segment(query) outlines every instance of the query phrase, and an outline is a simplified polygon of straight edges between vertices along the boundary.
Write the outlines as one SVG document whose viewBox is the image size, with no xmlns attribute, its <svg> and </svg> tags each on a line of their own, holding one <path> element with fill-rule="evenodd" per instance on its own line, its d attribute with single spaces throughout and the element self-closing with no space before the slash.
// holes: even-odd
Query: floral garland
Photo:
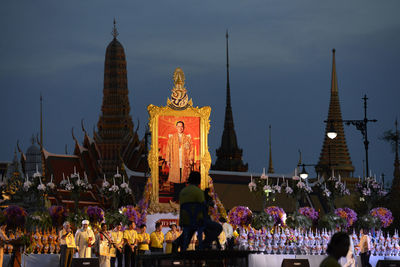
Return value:
<svg viewBox="0 0 400 267">
<path fill-rule="evenodd" d="M 346 222 L 345 228 L 348 228 L 352 226 L 357 219 L 357 213 L 353 210 L 349 208 L 345 207 L 346 208 L 339 208 L 335 210 L 335 214 L 346 220 L 347 224 Z"/>
<path fill-rule="evenodd" d="M 27 214 L 26 210 L 19 206 L 13 205 L 8 206 L 4 211 L 4 215 L 6 219 L 6 223 L 9 228 L 13 228 L 22 227 L 25 225 Z"/>
<path fill-rule="evenodd" d="M 299 213 L 307 217 L 313 221 L 317 221 L 319 217 L 319 212 L 314 209 L 315 208 L 309 207 L 302 207 L 299 209 Z"/>
<path fill-rule="evenodd" d="M 228 216 L 228 220 L 231 224 L 236 226 L 247 225 L 251 223 L 252 216 L 252 212 L 251 211 L 248 207 L 242 206 L 235 206 L 229 211 Z"/>
<path fill-rule="evenodd" d="M 286 214 L 284 210 L 281 208 L 277 206 L 268 206 L 264 211 L 268 214 L 272 216 L 274 218 L 275 224 L 278 224 L 285 225 L 286 218 Z"/>
<path fill-rule="evenodd" d="M 371 215 L 380 219 L 382 227 L 385 228 L 387 228 L 393 221 L 393 216 L 390 210 L 387 209 L 383 207 L 379 207 L 372 209 L 370 212 Z"/>
<path fill-rule="evenodd" d="M 86 209 L 86 213 L 89 218 L 89 221 L 92 223 L 100 223 L 104 222 L 105 215 L 104 210 L 97 206 L 90 206 Z"/>
<path fill-rule="evenodd" d="M 54 206 L 56 205 L 49 207 L 49 213 L 53 223 L 56 226 L 61 226 L 63 222 L 68 215 L 67 211 L 66 210 L 63 206 Z"/>
</svg>

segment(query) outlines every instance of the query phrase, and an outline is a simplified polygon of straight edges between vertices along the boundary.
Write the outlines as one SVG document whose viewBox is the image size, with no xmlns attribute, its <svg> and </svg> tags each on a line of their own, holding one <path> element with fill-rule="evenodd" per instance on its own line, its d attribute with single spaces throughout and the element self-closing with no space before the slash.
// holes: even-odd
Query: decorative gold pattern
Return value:
<svg viewBox="0 0 400 267">
<path fill-rule="evenodd" d="M 149 212 L 173 212 L 180 208 L 176 203 L 159 203 L 159 184 L 158 153 L 159 149 L 158 144 L 158 130 L 159 116 L 176 116 L 199 117 L 200 121 L 200 171 L 202 179 L 201 184 L 201 188 L 204 189 L 208 186 L 210 177 L 208 175 L 211 164 L 211 157 L 208 148 L 208 135 L 210 127 L 210 122 L 209 118 L 211 111 L 211 107 L 207 106 L 199 108 L 200 107 L 193 107 L 191 101 L 188 102 L 185 109 L 177 109 L 168 104 L 168 106 L 160 107 L 152 105 L 148 105 L 149 121 L 149 127 L 151 134 L 151 148 L 148 157 L 149 166 L 151 171 L 152 183 L 153 187 L 152 190 L 150 208 Z M 183 71 L 179 68 L 177 68 L 174 74 L 174 80 L 176 88 L 184 89 L 186 96 L 186 91 L 183 87 L 184 81 Z"/>
<path fill-rule="evenodd" d="M 179 68 L 176 68 L 173 75 L 174 85 L 175 85 L 173 89 L 172 88 L 171 101 L 168 97 L 167 101 L 167 105 L 173 109 L 180 110 L 186 109 L 187 107 L 192 106 L 193 106 L 192 99 L 188 100 L 188 97 L 186 88 L 184 87 L 185 77 L 182 69 L 178 67 Z"/>
</svg>

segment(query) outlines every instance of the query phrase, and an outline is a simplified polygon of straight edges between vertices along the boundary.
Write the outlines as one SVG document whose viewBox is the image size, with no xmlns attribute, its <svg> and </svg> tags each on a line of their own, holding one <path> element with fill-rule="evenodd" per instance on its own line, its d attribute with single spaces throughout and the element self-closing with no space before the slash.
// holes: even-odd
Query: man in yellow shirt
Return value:
<svg viewBox="0 0 400 267">
<path fill-rule="evenodd" d="M 151 233 L 150 238 L 150 248 L 151 252 L 163 252 L 164 235 L 162 231 L 162 226 L 160 222 L 156 222 L 155 227 L 155 231 Z"/>
<path fill-rule="evenodd" d="M 59 232 L 60 250 L 60 266 L 63 267 L 70 267 L 72 263 L 73 254 L 76 247 L 74 235 L 71 228 L 70 224 L 68 221 L 63 223 L 63 229 Z"/>
<path fill-rule="evenodd" d="M 145 252 L 149 250 L 150 239 L 150 235 L 146 232 L 146 225 L 144 224 L 142 224 L 139 229 L 138 238 L 138 253 L 141 255 L 145 254 Z"/>
<path fill-rule="evenodd" d="M 133 221 L 129 224 L 129 228 L 124 231 L 123 236 L 125 247 L 124 246 L 125 262 L 125 266 L 128 267 L 134 267 L 135 265 L 135 249 L 137 244 L 137 240 L 138 238 L 136 230 L 135 231 L 136 225 Z"/>
<path fill-rule="evenodd" d="M 177 226 L 176 224 L 171 224 L 170 226 L 171 230 L 167 232 L 166 236 L 165 237 L 166 246 L 165 253 L 167 254 L 171 254 L 173 249 L 173 241 L 174 241 L 180 236 L 180 232 L 178 231 Z"/>
<path fill-rule="evenodd" d="M 117 259 L 118 263 L 118 267 L 122 267 L 123 253 L 123 248 L 124 242 L 122 229 L 122 225 L 120 224 L 118 224 L 113 230 L 111 234 L 114 245 L 116 249 L 116 255 L 113 257 L 111 257 L 111 266 L 114 267 L 115 267 L 115 262 Z"/>
</svg>

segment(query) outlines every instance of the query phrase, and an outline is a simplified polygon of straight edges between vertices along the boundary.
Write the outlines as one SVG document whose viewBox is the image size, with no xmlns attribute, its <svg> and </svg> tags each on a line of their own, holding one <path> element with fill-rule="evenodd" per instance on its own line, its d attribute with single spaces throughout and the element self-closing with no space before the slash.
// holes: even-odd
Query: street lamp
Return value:
<svg viewBox="0 0 400 267">
<path fill-rule="evenodd" d="M 343 122 L 347 125 L 353 125 L 357 128 L 356 129 L 360 131 L 363 137 L 364 143 L 366 164 L 366 168 L 367 172 L 369 171 L 368 152 L 368 145 L 369 145 L 367 128 L 368 122 L 378 122 L 375 118 L 371 120 L 367 118 L 367 102 L 368 98 L 365 94 L 363 98 L 364 102 L 364 119 L 362 120 L 332 120 L 334 119 L 323 121 L 331 123 L 331 126 L 327 134 L 330 139 L 330 134 L 332 136 L 336 133 L 337 136 L 337 133 L 334 128 L 333 125 L 334 122 Z"/>
<path fill-rule="evenodd" d="M 327 133 L 327 135 L 331 140 L 336 138 L 337 137 L 337 133 L 334 128 L 333 122 L 331 120 L 330 125 L 330 127 Z"/>
<path fill-rule="evenodd" d="M 303 179 L 307 179 L 308 178 L 308 174 L 306 170 L 305 169 L 305 164 L 302 164 L 302 168 L 303 167 L 301 172 L 300 173 L 300 177 Z"/>
</svg>

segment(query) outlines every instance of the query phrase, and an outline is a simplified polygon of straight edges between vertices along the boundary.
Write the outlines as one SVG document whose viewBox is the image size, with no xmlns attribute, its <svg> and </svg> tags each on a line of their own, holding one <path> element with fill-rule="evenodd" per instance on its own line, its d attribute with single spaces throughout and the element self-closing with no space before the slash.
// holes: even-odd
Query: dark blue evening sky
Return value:
<svg viewBox="0 0 400 267">
<path fill-rule="evenodd" d="M 177 66 L 181 67 L 186 74 L 186 86 L 195 106 L 212 106 L 209 148 L 214 162 L 216 148 L 220 145 L 223 127 L 226 83 L 225 54 L 225 31 L 229 28 L 230 36 L 231 90 L 234 121 L 239 145 L 243 150 L 244 161 L 249 163 L 249 171 L 259 173 L 267 165 L 268 124 L 272 125 L 273 160 L 276 173 L 290 173 L 298 162 L 298 149 L 302 150 L 304 163 L 317 163 L 321 151 L 330 95 L 332 48 L 336 48 L 336 59 L 339 90 L 343 119 L 363 119 L 362 96 L 367 93 L 369 100 L 368 116 L 379 121 L 369 127 L 370 149 L 370 165 L 372 172 L 392 177 L 394 156 L 389 145 L 379 138 L 385 130 L 393 129 L 396 117 L 400 117 L 399 101 L 400 97 L 400 19 L 398 15 L 400 4 L 399 0 L 373 1 L 291 1 L 287 0 L 227 1 L 183 1 L 179 0 L 143 1 L 122 0 L 114 1 L 5 1 L 0 11 L 0 22 L 2 26 L 2 37 L 0 41 L 0 112 L 2 120 L 0 161 L 11 161 L 18 138 L 23 149 L 29 148 L 31 135 L 39 132 L 39 94 L 44 97 L 44 141 L 46 149 L 53 153 L 63 153 L 66 143 L 71 154 L 74 145 L 70 128 L 75 127 L 76 136 L 81 140 L 80 122 L 83 117 L 87 129 L 91 132 L 99 117 L 102 97 L 105 48 L 111 40 L 112 21 L 116 17 L 120 40 L 126 51 L 131 114 L 135 124 L 140 121 L 139 133 L 142 138 L 148 118 L 146 105 L 165 105 L 172 86 L 172 73 Z M 356 176 L 361 175 L 364 150 L 361 134 L 352 126 L 345 126 L 345 133 Z"/>
</svg>

